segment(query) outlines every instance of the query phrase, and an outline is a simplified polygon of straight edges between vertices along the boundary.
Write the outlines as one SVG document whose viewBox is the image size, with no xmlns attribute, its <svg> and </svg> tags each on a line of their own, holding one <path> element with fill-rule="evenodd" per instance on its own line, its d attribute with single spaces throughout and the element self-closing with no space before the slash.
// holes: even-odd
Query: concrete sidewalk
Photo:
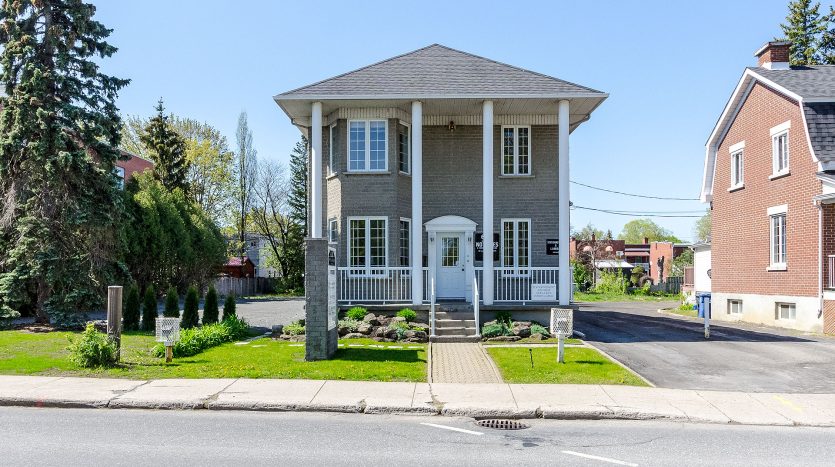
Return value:
<svg viewBox="0 0 835 467">
<path fill-rule="evenodd" d="M 252 379 L 174 379 L 143 381 L 111 379 L 62 377 L 0 376 L 0 406 L 173 409 L 284 411 L 319 411 L 357 413 L 379 413 L 516 418 L 666 420 L 685 422 L 760 425 L 835 426 L 835 394 L 788 394 L 699 391 L 620 386 L 499 384 L 395 383 L 343 381 Z"/>
</svg>

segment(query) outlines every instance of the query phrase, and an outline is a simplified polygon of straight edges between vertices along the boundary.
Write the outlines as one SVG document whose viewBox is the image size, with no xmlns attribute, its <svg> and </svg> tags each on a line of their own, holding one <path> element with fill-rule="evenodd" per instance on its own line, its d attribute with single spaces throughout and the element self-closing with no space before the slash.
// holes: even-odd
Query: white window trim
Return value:
<svg viewBox="0 0 835 467">
<path fill-rule="evenodd" d="M 728 191 L 734 191 L 744 187 L 744 149 L 740 148 L 730 153 L 731 163 L 731 185 Z M 734 159 L 737 155 L 740 159 L 739 170 L 740 173 L 736 174 L 736 166 Z M 738 181 L 734 180 L 738 177 Z M 744 141 L 743 146 L 744 148 Z"/>
<path fill-rule="evenodd" d="M 337 126 L 336 122 L 329 127 L 329 139 L 328 143 L 329 149 L 329 157 L 328 172 L 330 176 L 336 173 L 335 157 L 335 153 L 334 134 Z"/>
<path fill-rule="evenodd" d="M 334 244 L 338 243 L 338 219 L 334 218 L 328 219 L 328 239 L 330 244 Z M 331 236 L 332 232 L 336 232 L 337 239 L 336 237 L 335 241 Z"/>
<path fill-rule="evenodd" d="M 729 299 L 727 303 L 728 305 L 727 314 L 732 315 L 742 315 L 744 314 L 743 307 L 743 301 L 740 299 Z M 733 305 L 734 303 L 738 303 L 738 312 L 733 312 Z"/>
<path fill-rule="evenodd" d="M 389 159 L 388 148 L 389 139 L 388 137 L 389 129 L 388 120 L 384 119 L 352 119 L 347 121 L 346 129 L 346 140 L 347 144 L 346 159 L 346 171 L 352 173 L 374 173 L 387 172 Z M 351 123 L 362 122 L 365 124 L 365 150 L 364 169 L 353 170 L 350 168 L 351 160 Z M 385 150 L 384 161 L 384 167 L 381 169 L 370 169 L 371 146 L 370 142 L 371 126 L 371 122 L 382 122 L 384 125 L 384 146 Z"/>
<path fill-rule="evenodd" d="M 408 141 L 407 148 L 407 159 L 408 171 L 400 170 L 400 164 L 399 153 L 400 149 L 399 140 L 397 146 L 397 156 L 398 154 L 397 162 L 398 170 L 400 174 L 410 175 L 412 171 L 412 153 L 411 149 L 412 143 L 412 137 L 411 126 L 408 122 L 398 121 L 399 125 L 405 126 L 407 130 L 407 137 Z M 398 137 L 399 135 L 399 127 L 398 129 Z"/>
<path fill-rule="evenodd" d="M 772 145 L 772 175 L 768 178 L 773 179 L 789 174 L 790 170 L 790 158 L 791 156 L 789 148 L 790 141 L 789 136 L 789 130 L 791 127 L 791 121 L 787 121 L 770 129 L 770 133 Z M 778 170 L 778 150 L 777 146 L 779 137 L 784 135 L 786 136 L 786 166 L 782 170 Z"/>
<path fill-rule="evenodd" d="M 780 205 L 769 207 L 767 210 L 768 221 L 769 249 L 768 253 L 769 257 L 769 264 L 768 271 L 783 271 L 787 270 L 787 261 L 781 263 L 774 263 L 773 260 L 774 242 L 773 221 L 773 217 L 781 215 L 786 215 L 786 230 L 788 226 L 787 209 L 787 204 Z M 783 252 L 784 259 L 787 259 L 787 251 Z M 788 239 L 785 238 L 786 248 L 788 245 Z M 787 232 L 783 231 L 784 238 Z"/>
<path fill-rule="evenodd" d="M 501 177 L 530 177 L 533 175 L 532 164 L 533 159 L 532 130 L 530 125 L 501 125 L 500 142 L 500 155 Z M 519 174 L 519 157 L 518 142 L 519 138 L 518 131 L 519 128 L 528 128 L 528 173 Z M 504 157 L 504 130 L 508 128 L 514 128 L 513 159 L 513 172 L 509 173 L 505 172 Z"/>
<path fill-rule="evenodd" d="M 504 277 L 530 277 L 531 271 L 532 249 L 531 245 L 532 231 L 532 223 L 530 218 L 504 218 L 500 220 L 500 268 Z M 519 222 L 527 222 L 528 226 L 528 243 L 528 266 L 521 268 L 518 265 L 518 239 L 519 241 L 518 226 Z M 514 266 L 505 266 L 505 233 L 504 224 L 507 222 L 513 222 L 514 226 L 514 235 L 515 243 L 513 249 Z"/>
<path fill-rule="evenodd" d="M 388 218 L 384 216 L 352 216 L 347 218 L 346 223 L 346 263 L 348 270 L 348 275 L 354 277 L 359 277 L 382 276 L 386 275 L 385 269 L 387 269 L 389 264 L 389 225 Z M 366 238 L 364 255 L 367 263 L 362 267 L 355 267 L 351 266 L 351 220 L 365 220 L 365 232 Z M 371 266 L 371 260 L 370 221 L 375 220 L 383 220 L 385 224 L 385 235 L 384 233 L 385 245 L 384 264 L 381 266 Z M 372 270 L 382 270 L 377 273 Z"/>
<path fill-rule="evenodd" d="M 412 238 L 411 240 L 412 223 L 411 219 L 407 218 L 401 217 L 400 222 L 408 222 L 408 232 L 407 236 L 408 246 L 408 253 L 409 263 L 411 262 Z M 400 226 L 398 222 L 398 257 L 400 254 L 401 243 L 400 230 L 399 232 Z M 404 267 L 402 264 L 398 266 Z M 412 265 L 409 264 L 409 268 Z"/>
<path fill-rule="evenodd" d="M 797 307 L 795 303 L 783 302 L 775 302 L 775 321 L 796 321 Z M 782 318 L 780 315 L 780 305 L 794 306 L 794 317 Z"/>
</svg>

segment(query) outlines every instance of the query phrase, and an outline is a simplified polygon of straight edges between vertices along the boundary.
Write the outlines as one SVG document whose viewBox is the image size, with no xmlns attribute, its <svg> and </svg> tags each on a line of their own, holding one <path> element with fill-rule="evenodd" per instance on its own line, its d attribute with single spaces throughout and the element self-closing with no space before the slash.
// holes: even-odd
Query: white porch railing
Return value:
<svg viewBox="0 0 835 467">
<path fill-rule="evenodd" d="M 531 294 L 532 285 L 552 285 L 558 288 L 559 267 L 529 267 L 516 269 L 512 268 L 494 268 L 494 302 L 531 303 L 542 303 L 549 302 L 552 300 L 542 301 L 533 300 Z M 480 288 L 480 295 L 483 295 L 483 268 L 478 267 L 476 271 L 476 278 Z"/>
<path fill-rule="evenodd" d="M 475 327 L 476 335 L 480 337 L 480 306 L 479 287 L 477 278 L 473 277 L 473 302 Z"/>
</svg>

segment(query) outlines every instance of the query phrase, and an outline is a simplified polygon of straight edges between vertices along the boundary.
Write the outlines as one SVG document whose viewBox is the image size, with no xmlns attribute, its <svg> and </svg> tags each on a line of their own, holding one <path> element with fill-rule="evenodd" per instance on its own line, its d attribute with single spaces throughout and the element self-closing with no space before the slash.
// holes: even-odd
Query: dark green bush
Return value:
<svg viewBox="0 0 835 467">
<path fill-rule="evenodd" d="M 139 290 L 136 284 L 134 284 L 129 287 L 123 308 L 123 329 L 126 331 L 135 331 L 139 329 L 140 321 L 140 303 Z"/>
<path fill-rule="evenodd" d="M 70 353 L 70 360 L 80 366 L 86 368 L 91 368 L 112 365 L 116 360 L 116 355 L 117 349 L 115 343 L 110 340 L 106 335 L 97 331 L 93 323 L 88 323 L 85 330 L 77 339 L 69 337 L 70 344 L 67 348 Z"/>
<path fill-rule="evenodd" d="M 218 299 L 217 292 L 213 285 L 210 285 L 205 298 L 204 305 L 204 309 L 202 322 L 204 325 L 217 323 L 219 318 Z"/>
<path fill-rule="evenodd" d="M 203 326 L 198 328 L 183 329 L 180 333 L 180 340 L 175 343 L 173 350 L 174 358 L 187 357 L 195 355 L 215 346 L 240 340 L 248 337 L 248 325 L 245 321 L 234 316 L 230 317 L 222 322 Z M 163 344 L 161 343 L 154 347 L 153 354 L 158 357 L 163 357 L 165 352 Z"/>
<path fill-rule="evenodd" d="M 224 303 L 223 312 L 223 316 L 222 320 L 225 321 L 229 318 L 236 316 L 236 303 L 234 294 L 229 294 L 226 298 Z"/>
<path fill-rule="evenodd" d="M 507 311 L 499 311 L 497 312 L 496 313 L 496 321 L 499 323 L 504 323 L 507 327 L 508 325 L 509 327 L 512 322 L 512 317 L 511 312 Z"/>
<path fill-rule="evenodd" d="M 288 325 L 283 328 L 283 332 L 288 335 L 294 336 L 301 335 L 305 335 L 305 326 L 299 320 Z"/>
<path fill-rule="evenodd" d="M 544 337 L 550 337 L 550 332 L 543 326 L 539 324 L 535 323 L 533 323 L 530 328 L 531 334 L 532 335 L 536 334 L 540 334 Z"/>
<path fill-rule="evenodd" d="M 481 329 L 481 333 L 482 337 L 488 338 L 502 336 L 511 334 L 510 330 L 506 323 L 497 321 L 498 322 L 485 324 Z"/>
<path fill-rule="evenodd" d="M 148 332 L 155 332 L 155 321 L 158 316 L 157 299 L 153 285 L 149 285 L 146 289 L 143 299 L 142 320 L 142 330 Z"/>
<path fill-rule="evenodd" d="M 176 289 L 172 286 L 168 291 L 166 296 L 166 300 L 164 309 L 163 316 L 168 317 L 180 317 L 179 302 L 179 298 Z"/>
<path fill-rule="evenodd" d="M 346 317 L 352 319 L 360 321 L 365 317 L 368 312 L 366 308 L 360 307 L 353 307 L 346 312 Z"/>
<path fill-rule="evenodd" d="M 197 327 L 199 324 L 199 295 L 196 287 L 192 286 L 187 290 L 185 298 L 184 307 L 181 323 L 181 329 L 188 329 Z"/>
<path fill-rule="evenodd" d="M 400 310 L 397 314 L 398 317 L 402 317 L 403 318 L 408 322 L 410 322 L 415 320 L 417 315 L 415 311 L 409 308 L 405 308 Z"/>
</svg>

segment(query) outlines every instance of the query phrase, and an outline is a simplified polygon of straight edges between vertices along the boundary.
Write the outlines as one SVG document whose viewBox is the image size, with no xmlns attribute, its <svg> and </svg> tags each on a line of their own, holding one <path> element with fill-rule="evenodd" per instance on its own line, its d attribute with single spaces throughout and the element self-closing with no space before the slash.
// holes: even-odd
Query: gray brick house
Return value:
<svg viewBox="0 0 835 467">
<path fill-rule="evenodd" d="M 338 260 L 338 301 L 346 304 L 425 304 L 434 299 L 472 302 L 477 288 L 481 304 L 532 306 L 568 304 L 572 293 L 568 251 L 560 256 L 557 243 L 569 247 L 568 137 L 608 95 L 589 88 L 438 45 L 433 45 L 275 96 L 274 100 L 311 142 L 310 237 L 329 238 Z"/>
</svg>

